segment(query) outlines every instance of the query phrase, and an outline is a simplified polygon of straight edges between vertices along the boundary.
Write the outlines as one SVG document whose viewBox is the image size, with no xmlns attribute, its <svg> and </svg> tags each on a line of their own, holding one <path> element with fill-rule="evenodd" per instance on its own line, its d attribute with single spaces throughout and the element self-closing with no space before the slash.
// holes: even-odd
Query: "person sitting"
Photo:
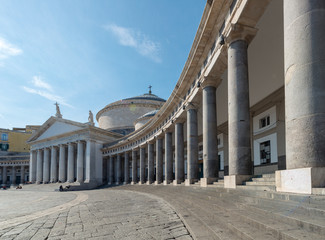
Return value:
<svg viewBox="0 0 325 240">
<path fill-rule="evenodd" d="M 59 190 L 61 193 L 63 191 L 63 187 L 64 186 L 60 185 Z"/>
</svg>

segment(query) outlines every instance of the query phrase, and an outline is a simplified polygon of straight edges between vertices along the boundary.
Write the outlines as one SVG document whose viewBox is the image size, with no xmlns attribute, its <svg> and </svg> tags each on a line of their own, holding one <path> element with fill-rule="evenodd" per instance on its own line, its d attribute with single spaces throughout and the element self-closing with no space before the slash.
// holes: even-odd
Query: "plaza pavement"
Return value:
<svg viewBox="0 0 325 240">
<path fill-rule="evenodd" d="M 171 239 L 186 240 L 192 238 L 180 218 L 169 204 L 160 198 L 143 193 L 116 190 L 112 188 L 85 191 L 65 192 L 53 192 L 53 185 L 49 184 L 47 185 L 33 186 L 27 186 L 20 190 L 0 190 L 0 239 L 20 239 L 24 240 L 29 239 L 92 239 L 128 239 L 132 240 L 137 239 Z"/>
<path fill-rule="evenodd" d="M 324 240 L 325 232 L 325 196 L 290 194 L 267 191 L 259 191 L 243 189 L 229 190 L 212 185 L 205 189 L 195 185 L 191 187 L 180 186 L 130 185 L 112 187 L 86 191 L 54 192 L 54 186 L 58 188 L 58 184 L 24 186 L 22 190 L 14 190 L 0 191 L 0 239 L 125 239 L 135 240 L 148 239 L 176 239 L 180 240 L 193 239 L 211 240 L 216 239 L 234 240 L 238 239 L 253 240 L 264 240 L 279 239 L 290 240 L 301 239 Z"/>
</svg>

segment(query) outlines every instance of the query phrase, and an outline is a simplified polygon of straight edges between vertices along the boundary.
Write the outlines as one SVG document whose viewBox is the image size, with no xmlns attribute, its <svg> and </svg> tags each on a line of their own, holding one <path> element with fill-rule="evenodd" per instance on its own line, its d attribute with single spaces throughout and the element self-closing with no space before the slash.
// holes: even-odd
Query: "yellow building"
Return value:
<svg viewBox="0 0 325 240">
<path fill-rule="evenodd" d="M 26 142 L 27 140 L 38 127 L 39 126 L 33 126 L 29 125 L 24 128 L 13 128 L 12 130 L 6 129 L 0 129 L 0 151 L 3 152 L 29 152 L 30 148 L 28 144 Z"/>
</svg>

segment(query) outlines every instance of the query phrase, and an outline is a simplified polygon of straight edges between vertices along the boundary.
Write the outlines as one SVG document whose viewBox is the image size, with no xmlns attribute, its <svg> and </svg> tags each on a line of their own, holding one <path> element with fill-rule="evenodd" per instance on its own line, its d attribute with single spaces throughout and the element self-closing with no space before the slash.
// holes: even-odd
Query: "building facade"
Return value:
<svg viewBox="0 0 325 240">
<path fill-rule="evenodd" d="M 31 136 L 34 131 L 37 130 L 38 126 L 29 126 L 29 125 L 24 128 L 13 128 L 12 130 L 6 129 L 0 129 L 0 137 L 1 135 L 0 144 L 0 185 L 14 185 L 24 183 L 28 181 L 29 177 L 29 153 L 30 147 L 26 142 Z"/>
<path fill-rule="evenodd" d="M 224 188 L 235 188 L 253 176 L 267 173 L 275 174 L 276 190 L 285 192 L 312 193 L 314 188 L 325 188 L 325 115 L 325 64 L 324 60 L 325 48 L 325 31 L 320 22 L 325 22 L 325 3 L 321 1 L 299 0 L 236 0 L 232 1 L 220 0 L 208 0 L 187 61 L 180 77 L 170 97 L 153 118 L 139 129 L 117 143 L 103 148 L 103 155 L 111 169 L 109 182 L 153 183 L 178 184 L 185 181 L 185 186 L 200 182 L 201 186 L 206 186 L 224 177 Z"/>
<path fill-rule="evenodd" d="M 188 186 L 199 182 L 201 186 L 205 187 L 223 178 L 225 188 L 236 188 L 254 175 L 273 174 L 277 191 L 313 194 L 313 189 L 325 187 L 325 63 L 324 59 L 325 53 L 325 2 L 310 0 L 208 0 L 196 35 L 186 63 L 173 91 L 166 102 L 155 97 L 142 95 L 138 97 L 122 100 L 108 105 L 97 114 L 98 128 L 90 127 L 87 137 L 82 138 L 73 131 L 69 133 L 60 130 L 66 127 L 57 125 L 50 134 L 46 135 L 46 123 L 42 127 L 45 131 L 38 133 L 38 137 L 31 139 L 31 169 L 37 172 L 30 174 L 32 182 L 47 182 L 52 180 L 49 170 L 57 150 L 51 150 L 58 144 L 68 145 L 68 157 L 62 158 L 62 167 L 67 161 L 71 182 L 81 167 L 96 165 L 95 176 L 97 183 L 120 184 L 179 184 L 184 183 Z M 87 142 L 100 136 L 103 138 L 96 142 L 97 154 L 84 157 L 72 157 L 83 155 L 76 149 L 77 141 L 84 141 L 87 145 L 80 149 L 89 148 Z M 73 141 L 61 134 L 74 135 Z M 139 104 L 138 111 L 134 111 L 134 104 Z M 153 115 L 147 113 L 156 109 Z M 60 119 L 52 119 L 53 123 Z"/>
</svg>

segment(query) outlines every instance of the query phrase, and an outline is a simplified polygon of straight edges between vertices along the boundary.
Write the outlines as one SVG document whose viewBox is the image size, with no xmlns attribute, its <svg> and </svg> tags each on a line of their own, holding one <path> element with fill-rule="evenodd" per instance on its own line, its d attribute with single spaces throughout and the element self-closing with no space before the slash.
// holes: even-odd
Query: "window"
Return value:
<svg viewBox="0 0 325 240">
<path fill-rule="evenodd" d="M 271 146 L 270 141 L 267 141 L 260 143 L 260 158 L 261 164 L 266 164 L 271 163 Z"/>
<path fill-rule="evenodd" d="M 8 134 L 6 133 L 2 133 L 1 136 L 1 140 L 4 141 L 8 141 Z"/>
<path fill-rule="evenodd" d="M 270 125 L 270 116 L 268 116 L 270 115 L 266 116 L 260 119 L 259 122 L 259 127 L 260 129 Z"/>
<path fill-rule="evenodd" d="M 0 144 L 0 151 L 7 151 L 9 147 L 9 144 Z"/>
</svg>

